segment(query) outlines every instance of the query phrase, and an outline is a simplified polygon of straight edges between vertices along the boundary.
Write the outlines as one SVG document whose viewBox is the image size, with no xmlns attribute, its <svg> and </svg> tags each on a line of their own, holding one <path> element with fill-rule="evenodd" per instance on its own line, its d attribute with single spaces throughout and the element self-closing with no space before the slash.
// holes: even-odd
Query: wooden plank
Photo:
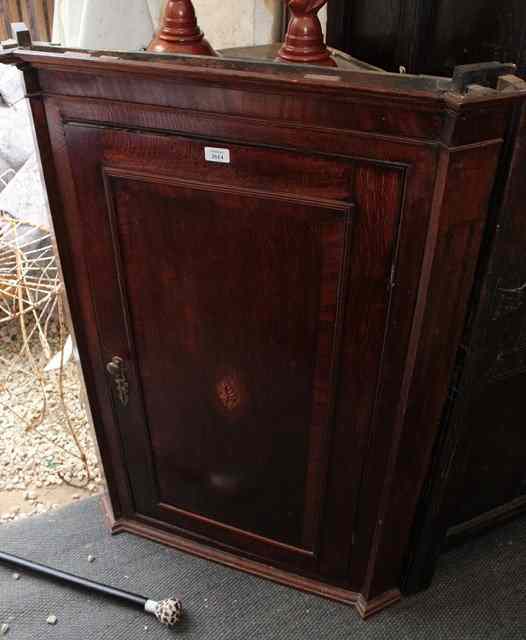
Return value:
<svg viewBox="0 0 526 640">
<path fill-rule="evenodd" d="M 55 0 L 0 0 L 0 40 L 5 40 L 11 37 L 11 33 L 10 24 L 14 22 L 24 22 L 30 31 L 33 41 L 51 41 L 53 18 L 54 4 Z"/>
</svg>

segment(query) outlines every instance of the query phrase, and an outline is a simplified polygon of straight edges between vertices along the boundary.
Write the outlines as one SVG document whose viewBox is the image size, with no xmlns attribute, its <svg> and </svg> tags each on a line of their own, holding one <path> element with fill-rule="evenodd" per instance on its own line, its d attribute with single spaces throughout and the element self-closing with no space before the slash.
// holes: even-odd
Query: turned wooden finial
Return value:
<svg viewBox="0 0 526 640">
<path fill-rule="evenodd" d="M 329 66 L 337 66 L 333 59 L 324 41 L 322 29 L 318 14 L 319 10 L 326 4 L 328 0 L 283 0 L 290 10 L 291 14 L 285 41 L 278 54 L 279 60 L 296 63 L 306 63 Z"/>
<path fill-rule="evenodd" d="M 194 7 L 191 0 L 168 0 L 161 23 L 160 29 L 148 47 L 148 51 L 158 53 L 179 53 L 215 56 L 217 54 L 205 38 L 203 33 L 198 26 Z"/>
</svg>

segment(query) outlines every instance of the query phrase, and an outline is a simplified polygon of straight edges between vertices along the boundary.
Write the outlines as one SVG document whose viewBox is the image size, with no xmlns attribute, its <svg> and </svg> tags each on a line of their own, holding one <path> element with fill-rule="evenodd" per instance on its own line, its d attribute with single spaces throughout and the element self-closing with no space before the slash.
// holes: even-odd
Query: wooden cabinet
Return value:
<svg viewBox="0 0 526 640">
<path fill-rule="evenodd" d="M 474 93 L 458 93 L 450 80 L 216 59 L 138 54 L 69 53 L 54 47 L 37 46 L 4 51 L 1 60 L 23 64 L 92 412 L 108 482 L 113 531 L 128 531 L 309 591 L 356 605 L 364 617 L 398 599 L 401 573 L 418 496 L 426 474 L 467 305 L 503 138 L 516 104 L 523 100 L 522 86 L 508 84 Z"/>
</svg>

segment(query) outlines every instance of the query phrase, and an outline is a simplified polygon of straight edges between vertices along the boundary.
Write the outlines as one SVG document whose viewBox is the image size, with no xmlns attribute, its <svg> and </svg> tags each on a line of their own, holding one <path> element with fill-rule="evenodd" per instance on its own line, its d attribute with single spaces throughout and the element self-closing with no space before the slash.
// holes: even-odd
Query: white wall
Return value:
<svg viewBox="0 0 526 640">
<path fill-rule="evenodd" d="M 87 48 L 138 49 L 148 45 L 156 28 L 164 0 L 56 0 L 53 40 L 67 46 Z M 238 46 L 247 46 L 275 42 L 279 37 L 283 0 L 194 0 L 199 23 L 212 45 L 217 49 Z"/>
<path fill-rule="evenodd" d="M 283 4 L 282 0 L 194 0 L 199 23 L 212 45 L 217 49 L 239 46 L 249 46 L 259 44 L 266 44 L 277 41 L 279 37 Z"/>
<path fill-rule="evenodd" d="M 163 0 L 56 0 L 55 5 L 53 32 L 53 41 L 66 46 L 99 49 L 128 49 L 135 50 L 147 46 L 157 23 Z"/>
</svg>

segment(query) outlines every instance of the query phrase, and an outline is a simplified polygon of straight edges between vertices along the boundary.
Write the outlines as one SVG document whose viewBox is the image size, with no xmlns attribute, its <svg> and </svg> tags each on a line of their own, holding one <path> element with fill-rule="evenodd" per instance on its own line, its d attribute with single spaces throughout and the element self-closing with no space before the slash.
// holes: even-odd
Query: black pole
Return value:
<svg viewBox="0 0 526 640">
<path fill-rule="evenodd" d="M 148 599 L 142 596 L 109 586 L 56 569 L 9 554 L 0 551 L 0 561 L 4 562 L 17 567 L 22 567 L 38 574 L 44 575 L 60 582 L 77 585 L 82 588 L 87 589 L 140 606 L 143 610 Z"/>
</svg>

